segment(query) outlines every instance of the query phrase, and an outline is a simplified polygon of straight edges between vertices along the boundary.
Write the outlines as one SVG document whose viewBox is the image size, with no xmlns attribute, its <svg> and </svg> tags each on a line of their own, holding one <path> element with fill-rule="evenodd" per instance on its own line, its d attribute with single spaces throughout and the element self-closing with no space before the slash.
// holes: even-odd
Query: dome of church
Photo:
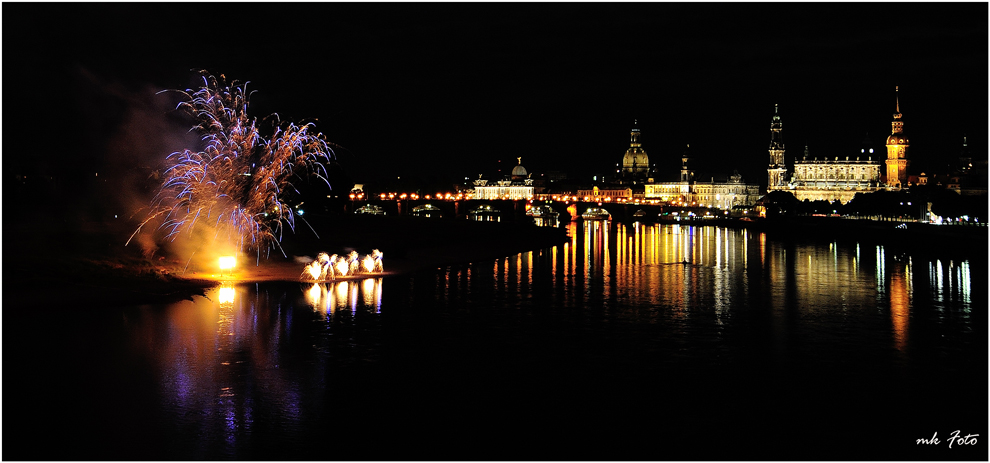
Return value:
<svg viewBox="0 0 990 463">
<path fill-rule="evenodd" d="M 646 172 L 649 165 L 649 159 L 646 151 L 641 148 L 637 147 L 635 148 L 629 148 L 624 155 L 622 165 L 624 171 L 631 172 Z"/>
<path fill-rule="evenodd" d="M 646 151 L 642 148 L 640 140 L 640 130 L 638 127 L 638 121 L 634 120 L 633 127 L 630 132 L 630 146 L 625 153 L 622 164 L 622 174 L 627 178 L 645 178 L 649 172 L 649 159 Z"/>
<path fill-rule="evenodd" d="M 515 177 L 519 176 L 520 177 L 526 177 L 528 174 L 526 170 L 523 166 L 519 165 L 518 165 L 513 168 L 511 172 L 511 176 Z"/>
<path fill-rule="evenodd" d="M 513 168 L 510 175 L 512 180 L 520 180 L 525 179 L 528 175 L 527 171 L 521 164 L 521 157 L 517 158 L 519 164 Z"/>
</svg>

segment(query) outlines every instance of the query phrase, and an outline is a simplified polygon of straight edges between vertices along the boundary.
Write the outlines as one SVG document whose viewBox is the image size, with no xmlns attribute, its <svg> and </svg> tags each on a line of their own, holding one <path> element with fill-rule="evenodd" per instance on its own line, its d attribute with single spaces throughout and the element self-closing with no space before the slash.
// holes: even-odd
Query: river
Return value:
<svg viewBox="0 0 990 463">
<path fill-rule="evenodd" d="M 570 223 L 569 243 L 498 259 L 409 274 L 312 285 L 297 282 L 227 283 L 208 291 L 207 296 L 172 304 L 103 309 L 73 306 L 71 294 L 38 294 L 37 305 L 5 320 L 7 459 L 244 460 L 492 460 L 987 459 L 987 263 L 983 255 L 971 259 L 924 257 L 856 243 L 771 240 L 763 233 L 718 227 L 589 221 Z"/>
</svg>

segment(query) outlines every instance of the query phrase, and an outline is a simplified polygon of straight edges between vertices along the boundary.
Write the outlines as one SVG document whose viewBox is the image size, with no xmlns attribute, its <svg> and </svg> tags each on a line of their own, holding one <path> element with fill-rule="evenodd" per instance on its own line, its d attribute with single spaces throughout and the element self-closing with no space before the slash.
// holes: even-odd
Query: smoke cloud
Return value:
<svg viewBox="0 0 990 463">
<path fill-rule="evenodd" d="M 75 219 L 84 232 L 110 232 L 114 240 L 124 244 L 138 228 L 161 182 L 163 167 L 168 154 L 188 148 L 197 150 L 199 138 L 189 131 L 190 122 L 175 110 L 181 95 L 145 83 L 134 85 L 100 76 L 80 66 L 75 73 L 77 90 L 76 109 L 81 116 L 82 146 L 73 165 L 73 172 L 65 173 L 81 184 L 62 195 L 74 203 Z M 153 232 L 159 224 L 149 222 L 139 233 L 133 235 L 130 245 L 138 247 L 145 258 L 160 258 L 162 253 L 185 252 L 185 246 L 158 245 Z"/>
</svg>

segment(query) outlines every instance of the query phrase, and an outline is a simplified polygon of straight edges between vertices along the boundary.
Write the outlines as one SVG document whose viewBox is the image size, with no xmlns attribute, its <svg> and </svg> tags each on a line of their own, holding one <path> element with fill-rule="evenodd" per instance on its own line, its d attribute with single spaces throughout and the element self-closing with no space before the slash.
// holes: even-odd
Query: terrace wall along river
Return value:
<svg viewBox="0 0 990 463">
<path fill-rule="evenodd" d="M 16 327 L 19 346 L 7 345 L 7 429 L 29 428 L 44 444 L 7 443 L 12 459 L 460 459 L 919 459 L 987 459 L 986 256 L 969 259 L 922 258 L 873 245 L 770 240 L 762 233 L 714 227 L 586 222 L 570 223 L 570 242 L 552 248 L 408 275 L 315 285 L 293 282 L 224 285 L 190 301 L 163 306 L 33 313 Z M 28 364 L 13 357 L 19 349 L 35 349 L 44 361 Z M 953 431 L 980 436 L 948 447 Z M 916 443 L 937 434 L 939 445 Z"/>
</svg>

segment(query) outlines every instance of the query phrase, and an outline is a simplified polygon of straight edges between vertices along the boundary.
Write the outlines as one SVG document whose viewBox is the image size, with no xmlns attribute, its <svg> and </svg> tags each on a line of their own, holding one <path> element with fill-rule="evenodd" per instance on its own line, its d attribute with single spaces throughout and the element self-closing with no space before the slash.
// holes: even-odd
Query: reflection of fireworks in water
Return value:
<svg viewBox="0 0 990 463">
<path fill-rule="evenodd" d="M 218 296 L 218 300 L 220 304 L 232 304 L 234 301 L 235 291 L 233 287 L 225 286 L 219 288 Z"/>
<path fill-rule="evenodd" d="M 366 278 L 359 283 L 355 281 L 341 281 L 322 283 L 315 282 L 307 286 L 301 287 L 306 303 L 316 311 L 331 315 L 339 310 L 347 310 L 356 311 L 359 304 L 369 311 L 380 314 L 381 306 L 382 280 L 379 276 L 374 278 Z"/>
<path fill-rule="evenodd" d="M 347 257 L 335 255 L 328 255 L 322 252 L 317 255 L 317 259 L 305 265 L 300 276 L 300 280 L 313 281 L 333 280 L 338 276 L 342 277 L 353 276 L 363 273 L 383 273 L 383 253 L 376 249 L 361 259 L 358 253 L 353 250 Z"/>
<path fill-rule="evenodd" d="M 153 202 L 149 215 L 133 234 L 131 239 L 152 219 L 161 218 L 165 239 L 171 241 L 183 231 L 191 232 L 201 220 L 216 229 L 214 239 L 222 235 L 242 249 L 257 250 L 259 259 L 262 250 L 278 246 L 283 234 L 283 223 L 295 231 L 294 211 L 286 202 L 287 195 L 300 193 L 293 181 L 314 176 L 330 187 L 324 163 L 330 161 L 333 151 L 320 133 L 312 134 L 313 124 L 281 124 L 268 140 L 259 133 L 256 120 L 248 117 L 249 94 L 235 82 L 231 87 L 204 73 L 202 87 L 196 91 L 181 92 L 187 99 L 177 107 L 196 118 L 194 129 L 201 134 L 205 149 L 197 152 L 188 149 L 169 155 L 163 183 Z"/>
</svg>

